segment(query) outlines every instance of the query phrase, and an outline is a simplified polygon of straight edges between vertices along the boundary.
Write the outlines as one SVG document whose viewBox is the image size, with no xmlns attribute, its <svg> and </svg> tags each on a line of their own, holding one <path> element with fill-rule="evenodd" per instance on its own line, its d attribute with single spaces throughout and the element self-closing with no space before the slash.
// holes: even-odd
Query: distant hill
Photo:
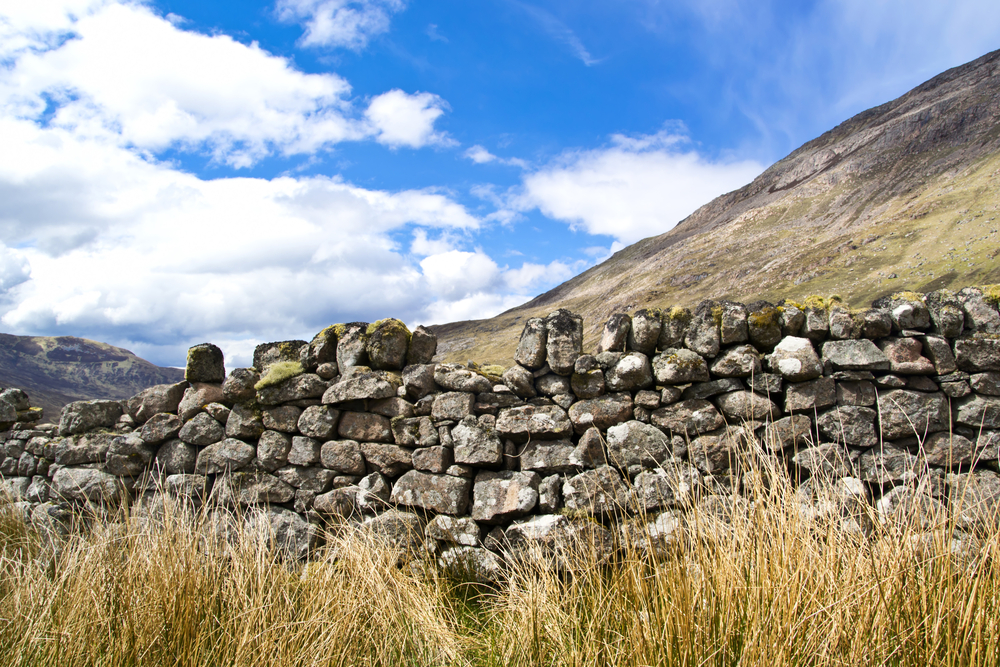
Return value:
<svg viewBox="0 0 1000 667">
<path fill-rule="evenodd" d="M 57 422 L 63 405 L 76 400 L 93 399 L 118 399 L 127 398 L 152 385 L 181 382 L 184 376 L 184 369 L 158 367 L 136 356 L 130 351 L 103 343 L 72 337 L 35 337 L 0 334 L 0 387 L 19 387 L 29 394 L 32 405 L 43 407 L 45 421 Z"/>
<path fill-rule="evenodd" d="M 439 338 L 439 358 L 464 362 L 474 347 L 476 361 L 509 364 L 525 320 L 564 306 L 584 315 L 587 345 L 592 347 L 604 322 L 614 312 L 632 312 L 643 307 L 691 306 L 706 298 L 744 301 L 841 294 L 854 306 L 866 306 L 873 298 L 903 290 L 923 291 L 1000 282 L 1000 76 L 1000 50 L 943 73 L 895 100 L 859 114 L 803 146 L 775 164 L 748 185 L 706 204 L 667 233 L 637 242 L 589 270 L 517 308 L 487 320 L 460 322 L 431 327 Z"/>
</svg>

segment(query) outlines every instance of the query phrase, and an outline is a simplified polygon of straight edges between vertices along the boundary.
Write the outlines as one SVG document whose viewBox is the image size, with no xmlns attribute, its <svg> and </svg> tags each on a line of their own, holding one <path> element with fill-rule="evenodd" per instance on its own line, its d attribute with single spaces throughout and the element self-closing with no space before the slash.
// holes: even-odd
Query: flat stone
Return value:
<svg viewBox="0 0 1000 667">
<path fill-rule="evenodd" d="M 413 468 L 417 470 L 434 473 L 446 473 L 449 468 L 454 464 L 454 453 L 453 449 L 441 446 L 431 446 L 429 447 L 422 447 L 413 451 L 412 460 Z"/>
<path fill-rule="evenodd" d="M 520 468 L 524 471 L 532 471 L 544 476 L 559 473 L 576 473 L 583 467 L 575 455 L 577 447 L 569 440 L 557 440 L 555 441 L 530 441 L 522 447 L 519 454 Z"/>
<path fill-rule="evenodd" d="M 464 392 L 449 392 L 437 395 L 434 400 L 431 413 L 431 417 L 436 420 L 452 420 L 459 421 L 465 417 L 472 414 L 475 401 L 475 397 L 473 394 Z"/>
<path fill-rule="evenodd" d="M 240 440 L 228 438 L 217 443 L 208 446 L 200 451 L 196 459 L 195 472 L 199 474 L 213 474 L 227 472 L 245 467 L 252 461 L 256 453 L 254 447 Z"/>
<path fill-rule="evenodd" d="M 112 433 L 88 433 L 86 434 L 60 439 L 56 441 L 53 447 L 56 463 L 62 466 L 72 466 L 91 463 L 102 463 L 105 459 L 111 444 L 117 435 Z M 22 452 L 18 451 L 17 456 Z M 12 455 L 9 451 L 8 456 Z"/>
<path fill-rule="evenodd" d="M 103 503 L 109 503 L 113 504 L 121 501 L 125 493 L 125 488 L 117 477 L 100 470 L 85 468 L 77 468 L 61 467 L 54 475 L 52 481 L 52 492 L 58 497 L 68 501 Z"/>
<path fill-rule="evenodd" d="M 951 422 L 951 418 L 947 397 L 940 393 L 930 394 L 906 390 L 894 389 L 879 395 L 877 403 L 883 438 L 890 440 L 917 435 L 922 438 L 931 433 L 948 430 Z"/>
<path fill-rule="evenodd" d="M 811 411 L 835 405 L 837 401 L 835 380 L 828 377 L 817 378 L 817 379 L 805 382 L 790 383 L 786 386 L 785 405 L 785 412 L 792 412 Z"/>
<path fill-rule="evenodd" d="M 673 434 L 684 435 L 691 437 L 716 430 L 723 427 L 725 423 L 724 419 L 710 402 L 703 400 L 687 400 L 657 409 L 651 415 L 652 424 Z"/>
<path fill-rule="evenodd" d="M 276 405 L 288 402 L 322 397 L 327 389 L 327 383 L 319 376 L 313 373 L 304 373 L 288 379 L 277 385 L 266 387 L 257 392 L 257 401 L 262 405 Z"/>
<path fill-rule="evenodd" d="M 156 452 L 156 448 L 148 444 L 135 433 L 116 437 L 112 442 L 107 452 L 105 469 L 108 473 L 122 477 L 132 477 L 137 476 L 144 472 L 150 465 Z"/>
<path fill-rule="evenodd" d="M 763 439 L 766 446 L 773 451 L 780 451 L 792 447 L 801 448 L 813 445 L 812 420 L 805 414 L 796 414 L 775 421 L 767 426 Z"/>
<path fill-rule="evenodd" d="M 170 439 L 176 438 L 184 423 L 176 414 L 158 413 L 149 418 L 143 426 L 140 435 L 144 441 L 150 444 L 158 444 Z"/>
<path fill-rule="evenodd" d="M 305 436 L 293 436 L 291 440 L 291 446 L 288 451 L 287 460 L 289 464 L 297 466 L 311 466 L 320 462 L 321 442 L 315 439 Z"/>
<path fill-rule="evenodd" d="M 471 515 L 474 520 L 490 524 L 503 523 L 513 518 L 523 516 L 531 511 L 537 505 L 540 476 L 533 472 L 505 471 L 484 471 L 477 474 L 472 488 L 473 500 Z"/>
<path fill-rule="evenodd" d="M 958 382 L 941 382 L 940 387 L 942 393 L 951 398 L 961 398 L 970 394 L 972 391 L 971 387 L 967 381 L 960 381 Z"/>
<path fill-rule="evenodd" d="M 711 365 L 710 370 L 711 374 L 717 377 L 732 378 L 745 378 L 761 373 L 762 369 L 760 355 L 752 345 L 742 345 L 724 350 L 715 359 Z"/>
<path fill-rule="evenodd" d="M 967 338 L 955 340 L 954 345 L 956 363 L 959 369 L 971 373 L 977 373 L 991 371 L 1000 371 L 1000 339 L 988 338 Z"/>
<path fill-rule="evenodd" d="M 844 382 L 837 382 L 836 387 L 836 399 L 838 405 L 847 406 L 861 406 L 868 407 L 876 405 L 876 393 L 874 384 L 869 381 L 848 381 Z"/>
<path fill-rule="evenodd" d="M 471 547 L 479 546 L 481 542 L 480 537 L 480 529 L 477 523 L 469 517 L 456 517 L 445 514 L 439 514 L 429 521 L 425 529 L 426 538 L 440 542 Z"/>
<path fill-rule="evenodd" d="M 882 485 L 914 482 L 923 473 L 924 467 L 918 458 L 905 449 L 884 443 L 863 453 L 859 460 L 859 478 L 868 483 Z"/>
<path fill-rule="evenodd" d="M 744 385 L 740 380 L 735 378 L 724 378 L 705 382 L 700 382 L 694 383 L 684 389 L 681 394 L 680 398 L 684 400 L 706 399 L 720 394 L 744 390 Z M 665 402 L 667 405 L 671 402 Z"/>
<path fill-rule="evenodd" d="M 434 512 L 452 515 L 464 515 L 469 503 L 469 495 L 472 485 L 470 480 L 446 475 L 440 475 L 411 470 L 400 477 L 393 486 L 390 502 L 400 505 L 415 507 Z"/>
<path fill-rule="evenodd" d="M 955 421 L 960 424 L 975 428 L 1000 429 L 1000 397 L 971 395 L 955 401 Z M 946 427 L 934 430 L 948 430 Z"/>
<path fill-rule="evenodd" d="M 934 365 L 931 361 L 922 355 L 923 345 L 917 338 L 885 338 L 878 341 L 878 346 L 890 361 L 890 371 L 895 374 L 908 375 L 930 375 L 936 373 Z"/>
<path fill-rule="evenodd" d="M 1000 396 L 1000 372 L 989 372 L 975 374 L 971 377 L 969 383 L 972 389 L 978 394 L 988 396 Z"/>
<path fill-rule="evenodd" d="M 870 340 L 866 339 L 852 340 L 828 341 L 822 345 L 822 357 L 824 362 L 830 362 L 835 370 L 890 370 L 890 362 L 886 355 Z"/>
<path fill-rule="evenodd" d="M 416 364 L 405 367 L 402 372 L 402 384 L 406 397 L 412 400 L 417 401 L 441 390 L 434 379 L 435 364 Z"/>
<path fill-rule="evenodd" d="M 569 437 L 573 430 L 573 425 L 565 410 L 557 405 L 543 406 L 526 405 L 501 410 L 496 423 L 496 430 L 498 435 L 503 438 L 508 438 L 516 442 L 525 442 L 531 439 L 551 440 Z M 575 408 L 580 403 L 575 403 L 571 409 Z"/>
<path fill-rule="evenodd" d="M 972 441 L 956 433 L 939 432 L 929 435 L 924 441 L 921 454 L 928 465 L 946 468 L 952 468 L 958 466 L 965 466 L 979 461 L 975 445 Z"/>
<path fill-rule="evenodd" d="M 773 419 L 781 416 L 781 410 L 775 403 L 766 397 L 751 391 L 742 390 L 720 395 L 715 398 L 715 402 L 722 414 L 728 419 L 738 423 L 744 421 Z"/>
<path fill-rule="evenodd" d="M 493 384 L 489 379 L 459 364 L 440 364 L 435 367 L 434 378 L 436 383 L 445 390 L 457 392 L 468 392 L 473 394 L 492 391 Z"/>
<path fill-rule="evenodd" d="M 62 411 L 58 429 L 58 434 L 64 436 L 82 433 L 103 427 L 112 427 L 123 413 L 123 409 L 121 403 L 117 401 L 101 400 L 92 400 L 90 401 L 78 401 L 67 404 Z"/>
<path fill-rule="evenodd" d="M 565 481 L 563 485 L 563 496 L 565 505 L 568 509 L 580 511 L 599 517 L 611 516 L 626 511 L 630 505 L 631 489 L 618 472 L 609 466 L 603 466 L 597 469 L 585 471 Z"/>
<path fill-rule="evenodd" d="M 226 504 L 248 506 L 289 502 L 294 498 L 295 490 L 291 485 L 275 476 L 265 472 L 238 472 L 225 475 L 217 482 L 220 500 Z"/>
<path fill-rule="evenodd" d="M 390 443 L 394 442 L 390 419 L 383 416 L 370 413 L 352 412 L 343 412 L 338 425 L 338 434 L 341 438 L 358 441 Z"/>
<path fill-rule="evenodd" d="M 395 397 L 399 385 L 391 381 L 389 376 L 383 373 L 373 371 L 347 377 L 327 388 L 322 396 L 322 404 L 338 404 L 354 400 L 377 399 Z"/>
<path fill-rule="evenodd" d="M 412 450 L 394 445 L 365 442 L 360 444 L 361 450 L 370 468 L 389 478 L 396 478 L 412 468 Z"/>
<path fill-rule="evenodd" d="M 857 452 L 848 451 L 843 445 L 828 443 L 806 448 L 798 452 L 792 460 L 798 467 L 809 472 L 811 476 L 827 479 L 837 479 L 855 476 L 856 461 L 858 456 Z"/>
<path fill-rule="evenodd" d="M 605 430 L 615 425 L 632 419 L 634 406 L 631 395 L 625 392 L 609 394 L 592 399 L 577 401 L 569 409 L 568 414 L 574 430 L 578 434 L 582 434 L 592 427 Z"/>
<path fill-rule="evenodd" d="M 652 360 L 653 373 L 658 384 L 675 385 L 696 382 L 706 382 L 710 380 L 708 366 L 704 358 L 697 353 L 686 349 L 667 349 Z"/>
<path fill-rule="evenodd" d="M 817 421 L 817 427 L 820 434 L 825 438 L 833 442 L 845 444 L 854 447 L 871 447 L 879 443 L 875 423 L 878 414 L 870 408 L 857 406 L 838 406 L 818 416 Z"/>
</svg>

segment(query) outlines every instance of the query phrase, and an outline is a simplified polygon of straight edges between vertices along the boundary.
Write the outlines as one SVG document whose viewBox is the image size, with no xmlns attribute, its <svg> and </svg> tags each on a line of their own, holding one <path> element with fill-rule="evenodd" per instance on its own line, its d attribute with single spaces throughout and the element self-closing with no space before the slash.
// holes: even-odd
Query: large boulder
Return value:
<svg viewBox="0 0 1000 667">
<path fill-rule="evenodd" d="M 150 465 L 156 452 L 156 448 L 148 444 L 136 434 L 129 434 L 117 437 L 113 440 L 107 452 L 105 470 L 111 474 L 122 477 L 135 477 L 144 472 Z"/>
<path fill-rule="evenodd" d="M 716 302 L 707 300 L 699 303 L 686 329 L 684 340 L 685 347 L 706 358 L 714 358 L 719 352 L 721 341 L 720 327 L 722 316 L 722 307 Z"/>
<path fill-rule="evenodd" d="M 654 355 L 662 328 L 662 312 L 658 309 L 643 309 L 636 312 L 632 317 L 631 326 L 628 333 L 627 344 L 627 350 L 640 352 L 649 357 Z"/>
<path fill-rule="evenodd" d="M 92 463 L 103 463 L 112 442 L 118 435 L 111 433 L 87 433 L 80 435 L 65 438 L 56 441 L 53 447 L 54 459 L 57 464 L 63 466 L 73 466 Z"/>
<path fill-rule="evenodd" d="M 155 415 L 162 413 L 176 413 L 180 402 L 188 385 L 185 381 L 180 383 L 157 385 L 143 390 L 128 400 L 128 412 L 138 424 L 143 424 Z"/>
<path fill-rule="evenodd" d="M 373 323 L 367 328 L 366 347 L 371 367 L 378 370 L 400 370 L 405 366 L 411 333 L 404 323 L 394 318 L 387 318 Z"/>
<path fill-rule="evenodd" d="M 226 377 L 223 352 L 218 346 L 208 343 L 204 343 L 192 347 L 188 350 L 185 374 L 185 381 L 192 383 L 223 383 Z"/>
<path fill-rule="evenodd" d="M 532 370 L 539 370 L 545 365 L 548 333 L 545 320 L 541 318 L 530 318 L 526 322 L 517 347 L 514 358 L 518 364 Z"/>
<path fill-rule="evenodd" d="M 447 475 L 433 474 L 411 470 L 401 476 L 394 484 L 391 495 L 391 502 L 442 514 L 461 515 L 465 513 L 469 502 L 469 494 L 472 487 L 472 480 Z"/>
<path fill-rule="evenodd" d="M 550 369 L 556 374 L 568 376 L 573 372 L 576 359 L 582 355 L 583 333 L 583 318 L 565 309 L 560 309 L 548 315 L 545 322 L 547 331 L 546 356 Z"/>
<path fill-rule="evenodd" d="M 366 347 L 366 333 L 369 323 L 361 322 L 354 322 L 337 326 L 335 330 L 338 338 L 336 354 L 338 368 L 341 375 L 345 375 L 353 368 L 357 366 L 366 366 L 369 362 Z"/>
<path fill-rule="evenodd" d="M 55 472 L 52 482 L 52 491 L 57 497 L 70 501 L 104 503 L 116 503 L 122 500 L 125 494 L 125 488 L 117 477 L 100 470 L 87 468 L 74 468 L 64 467 Z"/>
<path fill-rule="evenodd" d="M 186 474 L 194 473 L 198 451 L 196 446 L 185 443 L 178 439 L 172 439 L 160 445 L 154 457 L 152 465 L 153 469 L 165 475 Z"/>
<path fill-rule="evenodd" d="M 158 413 L 147 419 L 140 432 L 140 437 L 149 444 L 157 444 L 175 438 L 183 426 L 183 422 L 177 414 L 163 413 Z"/>
<path fill-rule="evenodd" d="M 411 334 L 406 361 L 406 366 L 417 365 L 430 364 L 437 350 L 437 337 L 423 326 L 418 326 Z"/>
<path fill-rule="evenodd" d="M 178 431 L 178 438 L 189 444 L 200 446 L 206 446 L 223 440 L 226 436 L 225 427 L 205 412 L 199 412 Z"/>
<path fill-rule="evenodd" d="M 653 383 L 653 375 L 649 358 L 641 352 L 630 352 L 625 354 L 612 366 L 604 373 L 606 388 L 612 392 L 634 391 L 651 387 Z"/>
<path fill-rule="evenodd" d="M 927 393 L 898 389 L 894 389 L 879 395 L 877 404 L 883 438 L 891 440 L 916 436 L 922 438 L 931 433 L 949 430 L 951 420 L 948 399 L 943 393 Z"/>
</svg>

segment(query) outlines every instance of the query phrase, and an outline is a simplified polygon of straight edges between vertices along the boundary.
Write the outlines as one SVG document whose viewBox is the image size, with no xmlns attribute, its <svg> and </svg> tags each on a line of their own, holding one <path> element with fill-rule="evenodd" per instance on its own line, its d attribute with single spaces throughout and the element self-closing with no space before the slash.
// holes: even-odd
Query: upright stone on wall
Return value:
<svg viewBox="0 0 1000 667">
<path fill-rule="evenodd" d="M 559 375 L 569 376 L 573 373 L 575 362 L 582 355 L 583 333 L 583 318 L 565 309 L 559 309 L 548 316 L 545 323 L 547 332 L 546 353 L 549 366 L 553 372 Z"/>
<path fill-rule="evenodd" d="M 218 346 L 208 343 L 203 343 L 188 349 L 185 381 L 192 383 L 198 382 L 207 383 L 222 383 L 225 379 L 224 356 L 222 351 Z"/>
</svg>

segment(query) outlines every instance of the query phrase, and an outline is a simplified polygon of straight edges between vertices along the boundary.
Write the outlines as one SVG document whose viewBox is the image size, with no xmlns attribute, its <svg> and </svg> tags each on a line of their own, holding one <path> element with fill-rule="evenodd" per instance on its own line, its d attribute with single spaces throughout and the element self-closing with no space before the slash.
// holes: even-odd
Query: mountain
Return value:
<svg viewBox="0 0 1000 667">
<path fill-rule="evenodd" d="M 906 290 L 923 291 L 1000 282 L 1000 238 L 997 217 L 1000 204 L 1000 50 L 945 72 L 892 101 L 858 114 L 775 163 L 750 184 L 707 203 L 668 232 L 636 242 L 600 264 L 527 303 L 488 320 L 460 322 L 430 327 L 439 337 L 439 356 L 446 361 L 464 361 L 473 347 L 476 361 L 509 364 L 525 320 L 564 306 L 584 316 L 587 349 L 592 348 L 606 319 L 613 313 L 653 307 L 692 306 L 703 299 L 759 300 L 801 299 L 810 294 L 840 294 L 851 307 L 862 307 L 878 296 Z"/>
<path fill-rule="evenodd" d="M 27 391 L 32 405 L 44 408 L 44 421 L 57 422 L 62 407 L 68 402 L 86 399 L 118 399 L 127 398 L 152 385 L 179 382 L 184 378 L 184 369 L 158 367 L 136 356 L 130 351 L 103 343 L 72 337 L 34 337 L 0 334 L 0 387 L 17 387 Z"/>
</svg>

